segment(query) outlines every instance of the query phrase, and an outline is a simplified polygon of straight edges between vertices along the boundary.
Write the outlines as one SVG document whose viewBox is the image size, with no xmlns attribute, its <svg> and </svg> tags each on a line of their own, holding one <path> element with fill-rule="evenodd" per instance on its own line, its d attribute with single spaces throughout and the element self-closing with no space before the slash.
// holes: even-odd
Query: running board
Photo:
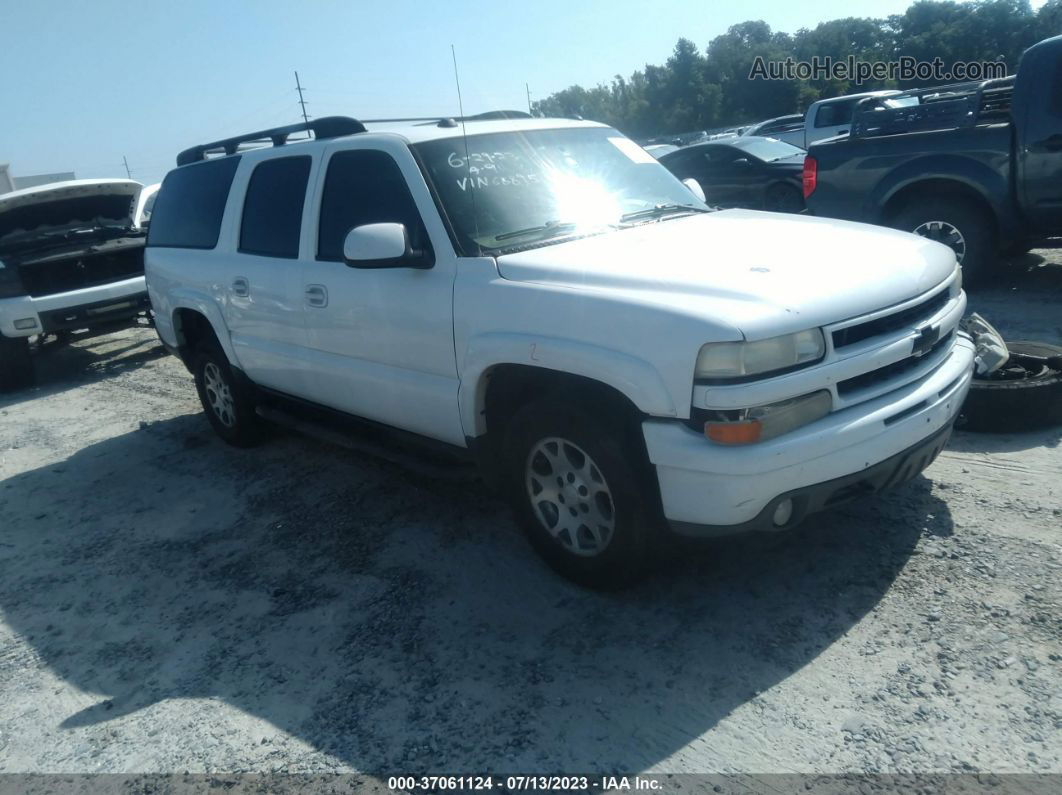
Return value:
<svg viewBox="0 0 1062 795">
<path fill-rule="evenodd" d="M 403 443 L 416 435 L 395 431 L 395 446 L 365 438 L 365 434 L 306 418 L 273 406 L 259 405 L 255 413 L 264 420 L 318 440 L 389 462 L 417 474 L 434 479 L 471 482 L 479 477 L 478 472 L 473 463 L 454 456 L 449 456 L 432 449 L 426 441 L 422 449 L 411 449 L 419 446 L 414 442 L 408 445 Z"/>
</svg>

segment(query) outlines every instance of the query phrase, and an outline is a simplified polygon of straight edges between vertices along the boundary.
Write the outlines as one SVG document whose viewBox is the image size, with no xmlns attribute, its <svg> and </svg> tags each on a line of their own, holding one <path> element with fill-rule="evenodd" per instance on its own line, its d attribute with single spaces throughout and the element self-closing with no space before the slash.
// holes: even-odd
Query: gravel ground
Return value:
<svg viewBox="0 0 1062 795">
<path fill-rule="evenodd" d="M 1062 546 L 1062 429 L 1006 437 L 959 433 L 925 475 L 899 489 L 814 518 L 775 547 L 754 540 L 721 543 L 673 554 L 655 579 L 622 594 L 602 595 L 570 586 L 544 569 L 521 538 L 502 504 L 472 479 L 442 480 L 302 437 L 284 434 L 250 453 L 217 441 L 201 414 L 189 374 L 142 328 L 39 350 L 39 387 L 0 399 L 0 772 L 364 772 L 372 775 L 437 772 L 1062 772 Z M 1027 257 L 1001 285 L 974 296 L 971 303 L 1010 337 L 1062 341 L 1062 257 Z"/>
</svg>

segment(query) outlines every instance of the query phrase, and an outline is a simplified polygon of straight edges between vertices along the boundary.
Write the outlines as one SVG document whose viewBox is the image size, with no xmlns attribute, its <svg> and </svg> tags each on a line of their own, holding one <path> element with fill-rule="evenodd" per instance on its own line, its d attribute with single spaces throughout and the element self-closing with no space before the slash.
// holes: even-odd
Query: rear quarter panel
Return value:
<svg viewBox="0 0 1062 795">
<path fill-rule="evenodd" d="M 1014 212 L 1011 188 L 1011 127 L 1005 124 L 913 133 L 880 137 L 840 138 L 813 144 L 807 151 L 818 163 L 817 187 L 806 202 L 814 215 L 875 223 L 884 221 L 889 201 L 905 188 L 930 180 L 950 180 L 975 191 L 988 203 L 1004 227 L 1012 225 Z"/>
</svg>

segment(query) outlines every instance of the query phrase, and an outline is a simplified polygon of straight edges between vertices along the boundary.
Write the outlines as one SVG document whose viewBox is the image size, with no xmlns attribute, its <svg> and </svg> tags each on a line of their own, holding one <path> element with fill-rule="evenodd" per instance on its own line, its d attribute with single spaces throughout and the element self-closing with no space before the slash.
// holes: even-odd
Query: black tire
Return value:
<svg viewBox="0 0 1062 795">
<path fill-rule="evenodd" d="M 1045 367 L 1033 373 L 1022 368 L 1005 365 L 1001 369 L 1007 377 L 990 379 L 974 378 L 967 398 L 961 410 L 957 426 L 964 430 L 987 432 L 1011 432 L 1028 430 L 1062 424 L 1062 372 Z M 1062 355 L 1062 346 L 1028 341 L 1007 341 L 1008 350 L 1015 353 L 1046 357 Z"/>
<path fill-rule="evenodd" d="M 0 334 L 0 392 L 8 392 L 29 387 L 34 383 L 34 368 L 27 337 L 8 338 Z"/>
<path fill-rule="evenodd" d="M 805 203 L 801 191 L 793 186 L 784 184 L 774 184 L 767 189 L 764 206 L 767 211 L 787 213 L 801 213 L 805 208 Z"/>
<path fill-rule="evenodd" d="M 653 542 L 662 524 L 658 493 L 635 422 L 601 416 L 573 405 L 570 400 L 545 398 L 522 407 L 509 422 L 503 442 L 502 469 L 503 489 L 512 506 L 517 520 L 537 552 L 557 572 L 578 584 L 601 589 L 616 589 L 633 583 L 645 576 L 651 568 Z M 551 451 L 568 464 L 578 464 L 581 455 L 587 456 L 578 479 L 557 487 L 555 501 L 534 502 L 531 496 L 532 478 L 542 485 L 564 469 L 551 467 L 545 455 Z M 571 525 L 595 516 L 607 522 L 611 514 L 611 529 L 601 525 L 593 533 L 585 523 L 575 529 L 574 542 Z M 600 552 L 586 553 L 600 542 Z M 571 512 L 571 516 L 559 514 L 558 508 Z M 582 555 L 573 550 L 573 544 L 584 550 Z M 589 474 L 596 470 L 600 481 Z"/>
<path fill-rule="evenodd" d="M 905 204 L 892 219 L 890 225 L 898 229 L 914 233 L 944 243 L 954 249 L 962 267 L 965 284 L 975 285 L 987 281 L 998 265 L 999 253 L 993 219 L 985 210 L 968 200 L 960 198 L 926 196 L 914 199 Z M 951 230 L 957 231 L 962 240 L 957 239 Z"/>
<path fill-rule="evenodd" d="M 197 390 L 205 413 L 214 430 L 225 442 L 238 447 L 250 447 L 262 440 L 262 422 L 255 412 L 255 404 L 249 390 L 234 374 L 223 351 L 215 342 L 200 347 L 194 356 L 192 369 Z M 227 390 L 227 400 L 224 392 L 218 389 Z"/>
</svg>

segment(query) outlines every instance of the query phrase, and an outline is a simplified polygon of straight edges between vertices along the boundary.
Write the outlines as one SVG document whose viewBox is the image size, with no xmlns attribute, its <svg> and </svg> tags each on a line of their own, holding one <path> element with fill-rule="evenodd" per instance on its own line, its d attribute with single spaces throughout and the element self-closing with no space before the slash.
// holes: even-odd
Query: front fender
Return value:
<svg viewBox="0 0 1062 795">
<path fill-rule="evenodd" d="M 513 333 L 493 332 L 475 336 L 469 340 L 464 361 L 459 392 L 459 404 L 462 426 L 466 436 L 480 436 L 487 430 L 482 409 L 486 391 L 486 373 L 492 367 L 503 364 L 514 364 L 537 367 L 592 379 L 611 387 L 627 397 L 638 409 L 652 416 L 667 417 L 678 416 L 675 404 L 660 375 L 652 365 L 633 356 L 599 346 L 543 336 Z"/>
</svg>

